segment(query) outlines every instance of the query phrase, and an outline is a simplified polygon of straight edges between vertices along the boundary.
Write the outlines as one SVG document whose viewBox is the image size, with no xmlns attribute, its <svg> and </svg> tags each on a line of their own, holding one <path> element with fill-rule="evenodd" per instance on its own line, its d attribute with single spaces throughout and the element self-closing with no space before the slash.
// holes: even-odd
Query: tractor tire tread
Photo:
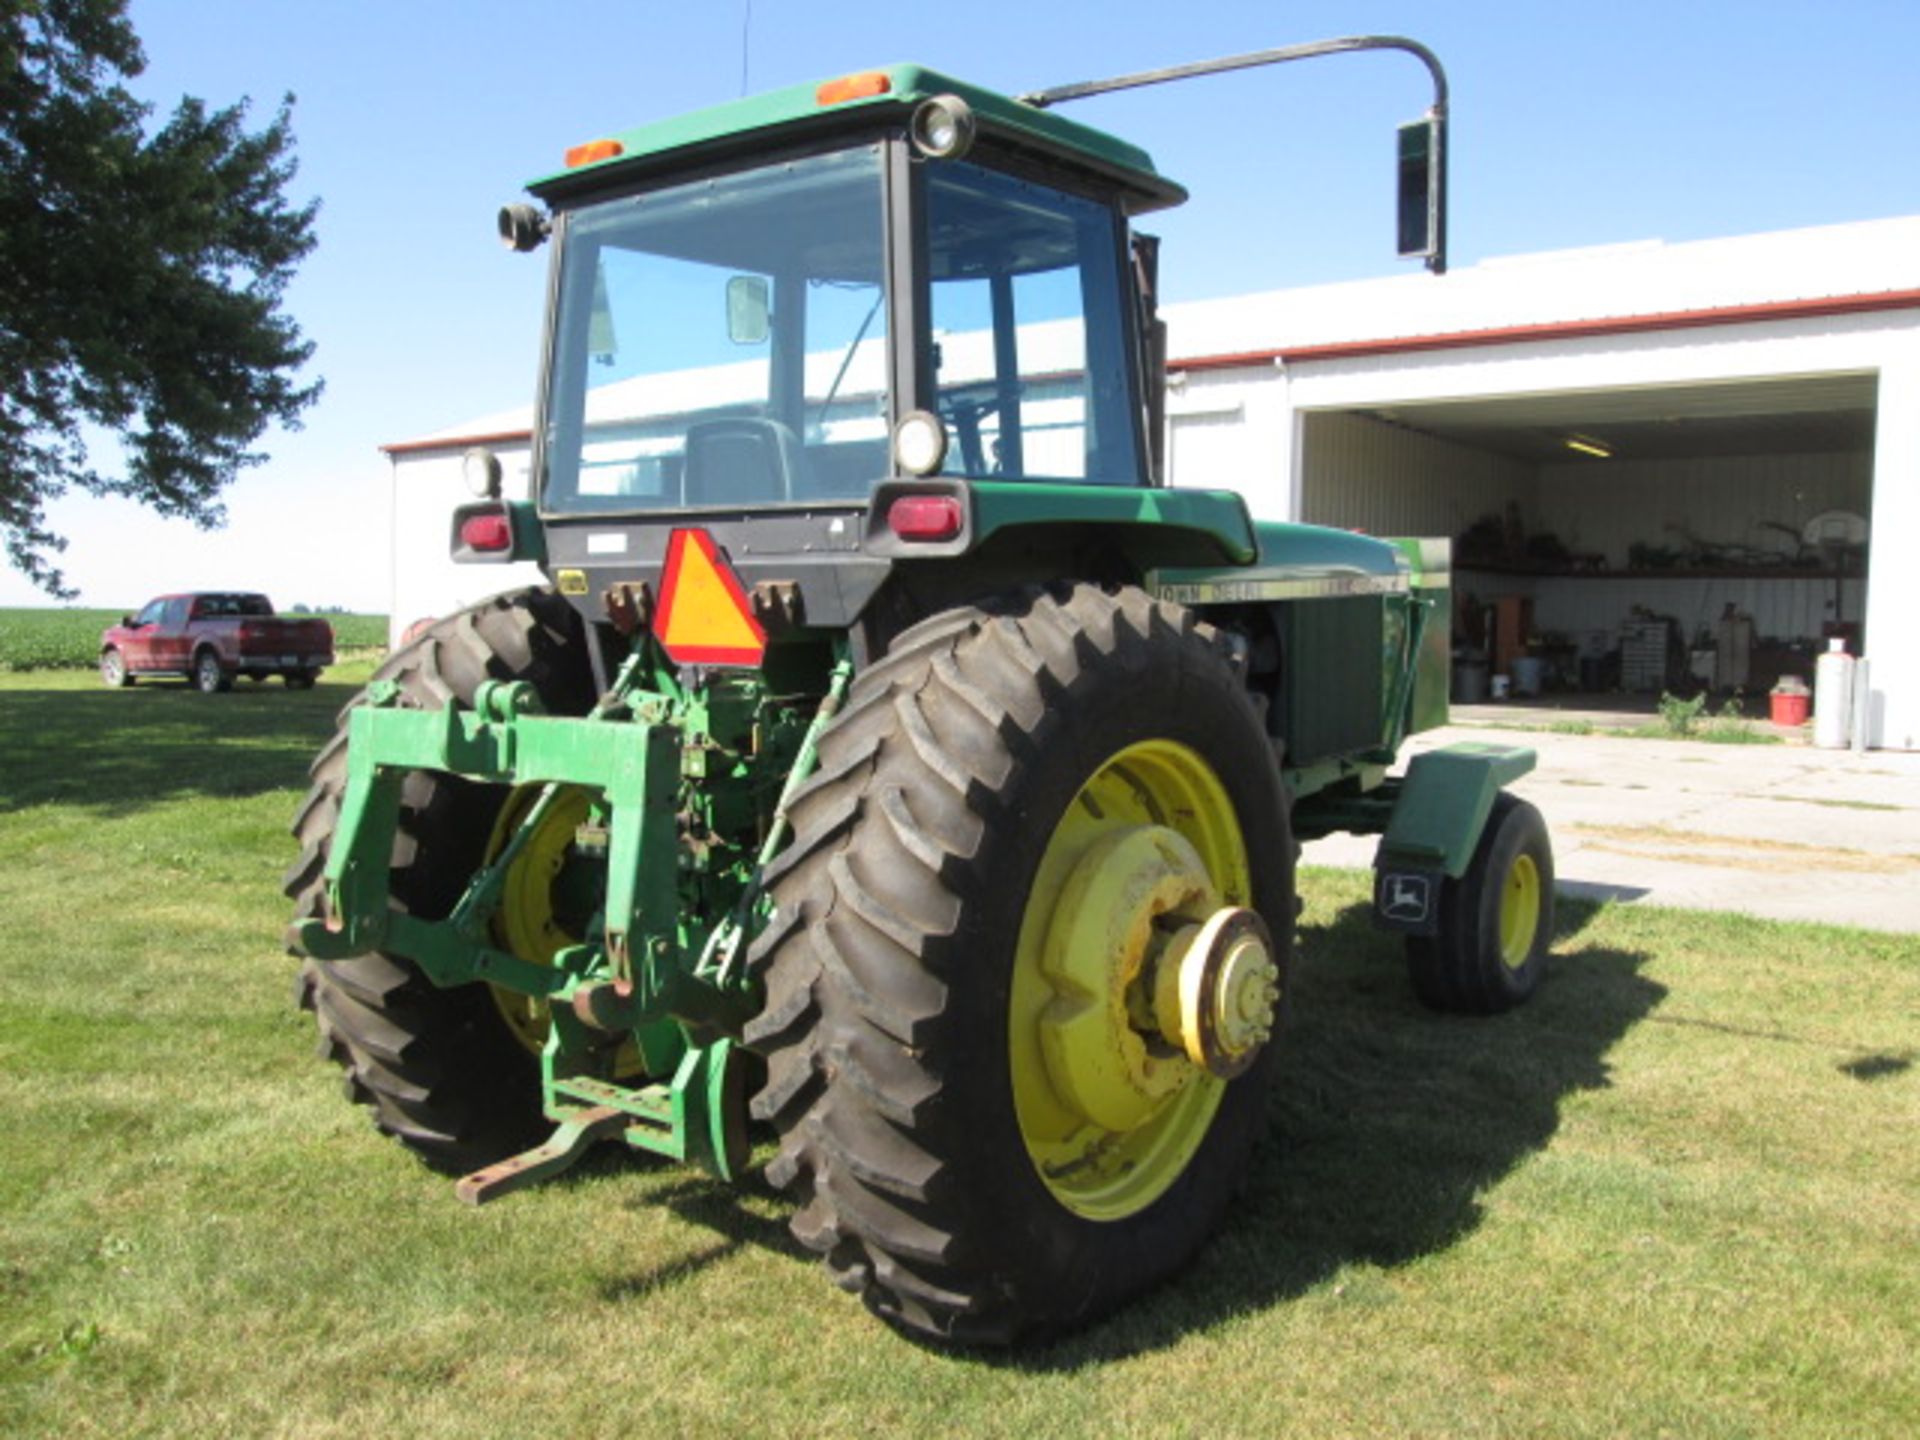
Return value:
<svg viewBox="0 0 1920 1440">
<path fill-rule="evenodd" d="M 905 1330 L 970 1344 L 998 1344 L 1075 1320 L 1115 1299 L 1057 1296 L 1036 1318 L 1031 1296 L 1015 1301 L 997 1268 L 996 1237 L 980 1233 L 938 1142 L 964 1128 L 944 1065 L 966 1065 L 948 1035 L 958 1023 L 949 1004 L 949 981 L 975 957 L 964 952 L 963 909 L 981 894 L 980 862 L 995 836 L 1024 822 L 1002 797 L 1013 779 L 1036 766 L 1067 719 L 1056 702 L 1080 685 L 1089 666 L 1164 666 L 1179 647 L 1220 652 L 1222 643 L 1187 611 L 1133 590 L 1062 584 L 1026 587 L 984 603 L 940 613 L 898 634 L 889 650 L 857 675 L 845 708 L 819 741 L 819 766 L 792 807 L 794 837 L 770 870 L 775 917 L 750 951 L 749 962 L 766 986 L 767 1008 L 746 1030 L 745 1043 L 766 1060 L 767 1079 L 752 1112 L 781 1132 L 766 1178 L 796 1195 L 791 1232 L 876 1313 Z M 1291 943 L 1292 894 L 1269 918 Z M 1275 766 L 1272 788 L 1282 824 L 1285 808 Z"/>
<path fill-rule="evenodd" d="M 302 961 L 296 983 L 296 1003 L 314 1012 L 322 1053 L 344 1069 L 348 1094 L 371 1110 L 375 1125 L 440 1170 L 470 1171 L 534 1142 L 542 1131 L 536 1068 L 507 1032 L 484 986 L 437 989 L 408 959 L 376 953 L 333 962 Z M 551 714 L 584 714 L 594 699 L 579 622 L 567 602 L 549 590 L 535 589 L 499 595 L 435 624 L 381 663 L 372 679 L 397 685 L 401 706 L 428 710 L 470 705 L 474 690 L 485 679 L 531 682 Z M 417 771 L 403 785 L 400 827 L 390 860 L 394 901 L 409 914 L 444 915 L 464 885 L 475 857 L 447 854 L 449 843 L 484 843 L 483 786 Z M 300 849 L 283 882 L 297 921 L 327 916 L 325 869 L 347 782 L 347 720 L 366 699 L 364 691 L 340 709 L 338 728 L 311 766 L 312 785 L 291 825 Z"/>
</svg>

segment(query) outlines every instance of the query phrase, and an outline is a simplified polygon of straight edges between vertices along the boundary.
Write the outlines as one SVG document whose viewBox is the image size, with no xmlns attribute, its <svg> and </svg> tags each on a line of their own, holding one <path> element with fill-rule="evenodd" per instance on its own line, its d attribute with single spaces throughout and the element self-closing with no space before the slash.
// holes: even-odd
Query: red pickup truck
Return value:
<svg viewBox="0 0 1920 1440">
<path fill-rule="evenodd" d="M 267 596 L 229 591 L 162 596 L 103 632 L 100 644 L 100 673 L 105 684 L 114 688 L 129 685 L 140 675 L 183 674 L 204 694 L 229 689 L 236 674 L 259 680 L 278 673 L 290 689 L 311 688 L 320 670 L 334 661 L 331 625 L 319 618 L 278 618 Z"/>
</svg>

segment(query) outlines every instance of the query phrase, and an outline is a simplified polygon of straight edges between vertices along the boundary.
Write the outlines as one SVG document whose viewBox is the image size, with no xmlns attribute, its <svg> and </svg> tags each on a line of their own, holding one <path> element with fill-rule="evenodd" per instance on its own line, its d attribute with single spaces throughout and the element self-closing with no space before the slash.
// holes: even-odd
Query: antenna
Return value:
<svg viewBox="0 0 1920 1440">
<path fill-rule="evenodd" d="M 752 14 L 752 0 L 743 0 L 743 17 L 741 33 L 740 93 L 743 98 L 748 94 L 749 78 L 749 45 Z"/>
</svg>

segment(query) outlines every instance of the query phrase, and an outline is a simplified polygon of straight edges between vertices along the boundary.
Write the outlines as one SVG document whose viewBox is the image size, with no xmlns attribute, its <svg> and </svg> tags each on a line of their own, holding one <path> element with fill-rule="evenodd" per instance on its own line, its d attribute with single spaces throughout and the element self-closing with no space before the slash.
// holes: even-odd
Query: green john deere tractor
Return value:
<svg viewBox="0 0 1920 1440">
<path fill-rule="evenodd" d="M 473 563 L 537 560 L 552 586 L 503 594 L 438 622 L 386 661 L 315 764 L 288 883 L 302 995 L 355 1100 L 478 1203 L 563 1168 L 603 1138 L 739 1177 L 752 1117 L 779 1138 L 766 1174 L 797 1201 L 791 1228 L 842 1284 L 899 1327 L 949 1341 L 998 1343 L 1071 1326 L 1178 1272 L 1227 1211 L 1259 1132 L 1289 990 L 1298 841 L 1341 830 L 1380 834 L 1375 912 L 1404 933 L 1415 989 L 1434 1007 L 1491 1013 L 1523 1000 L 1538 982 L 1552 927 L 1552 854 L 1538 813 L 1500 788 L 1533 764 L 1526 750 L 1454 745 L 1388 776 L 1406 734 L 1444 722 L 1449 630 L 1447 545 L 1253 521 L 1237 492 L 1162 484 L 1163 333 L 1154 309 L 1155 246 L 1130 219 L 1184 198 L 1141 151 L 1050 110 L 901 65 L 740 101 L 584 145 L 500 220 L 514 249 L 552 244 L 553 270 L 530 499 L 501 498 L 497 458 L 468 455 L 480 498 L 452 516 L 453 554 Z"/>
</svg>

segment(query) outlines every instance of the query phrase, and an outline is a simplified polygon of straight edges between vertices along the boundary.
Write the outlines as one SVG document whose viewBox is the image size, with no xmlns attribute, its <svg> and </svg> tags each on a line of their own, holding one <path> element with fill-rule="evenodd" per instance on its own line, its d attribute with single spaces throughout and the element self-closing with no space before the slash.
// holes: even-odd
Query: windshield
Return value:
<svg viewBox="0 0 1920 1440">
<path fill-rule="evenodd" d="M 870 146 L 672 187 L 579 210 L 567 220 L 544 437 L 544 507 L 558 512 L 615 512 L 680 507 L 731 507 L 860 498 L 887 472 L 888 400 L 880 151 Z"/>
</svg>

